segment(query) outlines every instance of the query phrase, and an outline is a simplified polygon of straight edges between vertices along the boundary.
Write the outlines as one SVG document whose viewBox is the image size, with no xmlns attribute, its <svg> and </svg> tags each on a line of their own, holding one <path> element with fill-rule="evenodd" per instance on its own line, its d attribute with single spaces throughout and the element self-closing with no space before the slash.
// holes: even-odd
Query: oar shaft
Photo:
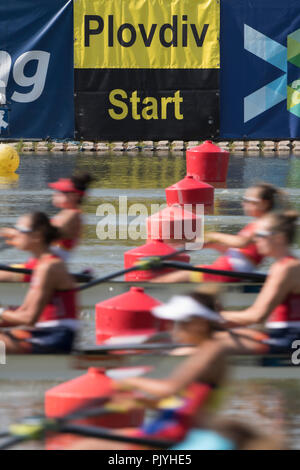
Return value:
<svg viewBox="0 0 300 470">
<path fill-rule="evenodd" d="M 139 269 L 136 265 L 132 267 L 127 269 L 121 270 L 117 272 L 109 274 L 98 279 L 96 279 L 84 285 L 77 288 L 76 287 L 76 291 L 82 291 L 89 288 L 110 280 L 117 277 L 122 276 L 130 272 L 135 271 Z"/>
<path fill-rule="evenodd" d="M 75 352 L 79 354 L 84 354 L 91 355 L 99 353 L 108 353 L 113 351 L 134 350 L 139 350 L 143 351 L 152 350 L 158 350 L 162 349 L 165 350 L 169 350 L 179 348 L 191 347 L 191 345 L 187 344 L 162 343 L 157 343 L 135 344 L 131 343 L 129 344 L 123 343 L 125 344 L 108 345 L 104 345 L 94 346 L 90 348 L 85 349 L 81 350 Z"/>
<path fill-rule="evenodd" d="M 266 278 L 266 274 L 254 273 L 248 273 L 235 271 L 231 271 L 208 268 L 197 266 L 190 265 L 187 263 L 176 261 L 165 261 L 161 264 L 166 267 L 176 268 L 182 270 L 186 270 L 190 271 L 206 273 L 216 275 L 242 279 L 255 281 L 258 282 L 264 282 Z"/>
<path fill-rule="evenodd" d="M 65 433 L 69 433 L 78 435 L 86 437 L 92 437 L 102 439 L 111 440 L 113 441 L 152 447 L 157 448 L 168 448 L 175 444 L 173 441 L 162 440 L 156 439 L 137 437 L 118 434 L 105 428 L 92 426 L 87 426 L 71 424 L 61 426 L 60 432 Z"/>
<path fill-rule="evenodd" d="M 28 274 L 28 275 L 32 274 L 33 270 L 25 268 L 21 268 L 0 264 L 0 271 L 13 272 L 11 273 L 22 274 Z M 82 273 L 74 273 L 70 274 L 74 277 L 77 282 L 87 282 L 91 280 L 91 275 Z"/>
<path fill-rule="evenodd" d="M 0 450 L 4 450 L 14 446 L 26 440 L 24 437 L 18 436 L 12 436 L 10 437 L 9 437 L 0 444 Z"/>
<path fill-rule="evenodd" d="M 78 287 L 76 290 L 78 291 L 82 291 L 89 288 L 110 280 L 124 275 L 128 273 L 142 269 L 140 266 L 136 265 L 126 269 L 115 272 L 94 280 L 88 283 L 83 286 Z M 182 253 L 188 251 L 184 248 L 177 250 L 172 253 L 165 255 L 157 257 L 156 258 L 155 256 L 156 260 L 164 261 L 177 256 Z M 148 260 L 146 259 L 150 257 L 141 257 L 140 260 Z"/>
</svg>

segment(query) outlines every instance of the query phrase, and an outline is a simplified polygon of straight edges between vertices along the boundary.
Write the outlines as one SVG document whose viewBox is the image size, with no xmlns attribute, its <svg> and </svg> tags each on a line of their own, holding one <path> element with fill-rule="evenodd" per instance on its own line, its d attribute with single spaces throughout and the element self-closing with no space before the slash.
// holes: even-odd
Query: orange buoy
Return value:
<svg viewBox="0 0 300 470">
<path fill-rule="evenodd" d="M 206 141 L 202 144 L 194 147 L 187 150 L 186 155 L 186 161 L 187 175 L 192 175 L 197 181 L 214 182 L 222 182 L 226 181 L 229 161 L 229 152 L 226 151 L 215 145 L 210 141 Z"/>
<path fill-rule="evenodd" d="M 162 303 L 146 294 L 143 288 L 139 287 L 131 287 L 129 291 L 125 293 L 104 301 L 97 303 L 95 309 L 96 333 L 96 340 L 97 344 L 101 343 L 115 336 L 121 337 L 132 336 L 139 336 L 150 335 L 160 330 L 162 322 L 151 314 L 151 310 L 156 306 Z"/>
<path fill-rule="evenodd" d="M 124 253 L 124 264 L 125 270 L 135 265 L 137 261 L 145 257 L 158 256 L 168 255 L 175 252 L 175 249 L 160 239 L 155 240 L 148 240 L 146 244 L 132 249 Z M 125 281 L 147 281 L 163 274 L 174 271 L 174 269 L 170 269 L 150 270 L 140 270 L 128 273 L 125 276 Z M 190 259 L 188 254 L 184 253 L 173 257 L 172 260 L 180 261 L 184 262 L 189 263 Z"/>
<path fill-rule="evenodd" d="M 77 411 L 86 406 L 96 407 L 100 408 L 99 399 L 112 396 L 113 390 L 113 380 L 105 375 L 105 369 L 97 368 L 90 368 L 86 374 L 64 383 L 56 386 L 47 391 L 45 395 L 45 413 L 47 417 L 62 417 L 70 413 Z M 125 412 L 107 413 L 98 416 L 81 419 L 76 421 L 76 423 L 113 428 L 132 427 L 136 427 L 142 424 L 144 417 L 144 410 L 137 408 Z M 78 437 L 67 435 L 55 435 L 47 438 L 46 447 L 49 450 L 61 449 L 65 448 L 78 439 Z"/>
<path fill-rule="evenodd" d="M 202 216 L 186 210 L 178 204 L 174 204 L 152 215 L 147 218 L 147 233 L 148 239 L 160 239 L 168 243 L 174 242 L 180 244 L 184 243 L 187 241 L 193 241 L 198 236 L 200 236 L 204 221 Z"/>
<path fill-rule="evenodd" d="M 186 205 L 191 205 L 191 210 L 195 210 L 197 204 L 201 204 L 205 205 L 212 206 L 214 202 L 214 190 L 213 186 L 203 182 L 196 180 L 192 175 L 188 175 L 181 180 L 165 189 L 167 204 L 170 206 L 175 204 Z"/>
</svg>

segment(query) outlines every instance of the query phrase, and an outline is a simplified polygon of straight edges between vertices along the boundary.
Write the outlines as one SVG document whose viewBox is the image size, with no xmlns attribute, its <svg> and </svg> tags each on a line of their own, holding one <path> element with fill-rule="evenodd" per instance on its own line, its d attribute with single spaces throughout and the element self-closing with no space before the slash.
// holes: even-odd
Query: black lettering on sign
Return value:
<svg viewBox="0 0 300 470">
<path fill-rule="evenodd" d="M 116 28 L 117 32 L 117 40 L 120 45 L 127 48 L 133 46 L 136 41 L 138 32 L 140 35 L 145 47 L 150 47 L 154 38 L 155 34 L 158 35 L 160 43 L 164 48 L 174 47 L 178 47 L 178 33 L 179 29 L 178 22 L 178 15 L 172 15 L 172 23 L 165 23 L 158 28 L 158 24 L 154 23 L 151 25 L 149 33 L 146 32 L 146 27 L 142 24 L 138 24 L 136 28 L 132 23 L 123 23 Z M 182 41 L 179 45 L 187 48 L 192 37 L 197 47 L 202 47 L 208 30 L 209 24 L 204 24 L 199 32 L 195 23 L 188 24 L 188 15 L 182 15 L 181 34 Z M 101 16 L 95 15 L 85 15 L 84 24 L 84 43 L 85 47 L 90 47 L 90 36 L 95 35 L 99 35 L 103 32 L 105 21 Z M 114 47 L 115 29 L 114 15 L 108 15 L 107 21 L 108 37 L 107 35 L 108 47 Z"/>
<path fill-rule="evenodd" d="M 90 36 L 93 35 L 101 34 L 103 30 L 104 26 L 104 22 L 101 16 L 95 15 L 85 15 L 84 32 L 85 30 L 85 47 L 89 47 L 90 45 Z M 92 28 L 91 22 L 95 22 L 97 23 L 97 27 L 96 28 Z"/>
<path fill-rule="evenodd" d="M 121 46 L 125 47 L 129 47 L 133 45 L 135 43 L 136 39 L 136 31 L 134 27 L 134 26 L 129 23 L 124 23 L 126 24 L 122 24 L 118 30 L 117 35 L 118 40 Z M 125 41 L 123 37 L 123 31 L 126 30 L 126 29 L 130 31 L 131 35 L 131 39 L 129 41 Z"/>
<path fill-rule="evenodd" d="M 160 28 L 160 32 L 159 35 L 161 44 L 165 47 L 169 47 L 174 46 L 172 47 L 177 47 L 178 43 L 178 22 L 177 15 L 173 15 L 173 25 L 169 24 L 165 24 Z M 171 41 L 167 41 L 165 37 L 165 31 L 169 29 L 170 29 L 172 33 L 172 37 Z"/>
<path fill-rule="evenodd" d="M 150 47 L 152 42 L 155 31 L 157 27 L 157 24 L 152 24 L 148 37 L 146 34 L 145 27 L 143 24 L 138 24 L 139 27 L 145 47 Z"/>
<path fill-rule="evenodd" d="M 113 19 L 113 15 L 109 15 L 108 20 L 109 25 L 108 32 L 108 45 L 109 47 L 113 47 L 114 43 L 113 39 L 114 29 Z"/>
<path fill-rule="evenodd" d="M 208 24 L 204 24 L 202 31 L 201 36 L 198 35 L 197 29 L 195 24 L 190 24 L 195 40 L 195 41 L 198 47 L 202 47 L 209 25 Z"/>
</svg>

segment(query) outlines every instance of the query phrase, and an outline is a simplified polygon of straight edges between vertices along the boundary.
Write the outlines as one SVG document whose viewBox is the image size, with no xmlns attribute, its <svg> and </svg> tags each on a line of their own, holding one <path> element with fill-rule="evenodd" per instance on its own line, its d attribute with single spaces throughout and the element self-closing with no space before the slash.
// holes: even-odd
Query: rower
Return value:
<svg viewBox="0 0 300 470">
<path fill-rule="evenodd" d="M 252 329 L 236 329 L 235 332 L 242 334 L 244 338 L 237 341 L 226 332 L 217 334 L 233 352 L 282 353 L 292 353 L 291 346 L 294 340 L 300 339 L 300 261 L 291 252 L 291 247 L 296 235 L 298 213 L 291 211 L 274 213 L 263 218 L 257 225 L 255 233 L 256 246 L 260 254 L 274 258 L 275 262 L 271 267 L 263 287 L 253 305 L 244 311 L 224 311 L 222 314 L 228 325 L 234 327 L 265 323 L 267 333 L 257 332 Z"/>
<path fill-rule="evenodd" d="M 216 406 L 220 393 L 220 388 L 225 377 L 226 365 L 224 354 L 224 349 L 220 343 L 213 338 L 213 334 L 223 322 L 222 318 L 216 311 L 216 297 L 210 294 L 200 293 L 194 293 L 189 295 L 175 296 L 166 304 L 153 308 L 153 314 L 158 318 L 175 322 L 172 334 L 177 343 L 193 345 L 192 351 L 188 359 L 184 360 L 177 369 L 164 379 L 156 379 L 144 377 L 136 377 L 120 381 L 115 384 L 116 391 L 130 390 L 143 393 L 138 399 L 153 407 L 158 406 L 158 417 L 146 424 L 139 430 L 123 430 L 126 434 L 178 441 L 182 440 L 190 429 L 204 421 L 206 413 Z M 77 449 L 105 449 L 109 444 L 98 439 L 84 439 L 75 445 Z M 121 395 L 117 392 L 116 397 L 117 402 L 121 402 Z M 124 449 L 129 447 L 124 444 Z"/>
<path fill-rule="evenodd" d="M 204 248 L 214 249 L 224 254 L 210 265 L 200 265 L 199 267 L 221 270 L 243 272 L 250 273 L 255 271 L 264 258 L 263 254 L 259 253 L 254 241 L 254 235 L 258 222 L 267 214 L 287 206 L 287 197 L 283 192 L 271 184 L 262 182 L 248 189 L 243 198 L 243 206 L 245 215 L 256 219 L 247 225 L 236 235 L 227 234 L 218 232 L 210 232 L 205 235 L 205 239 Z M 184 271 L 178 271 L 156 278 L 150 282 L 237 282 L 235 278 L 213 274 Z"/>
<path fill-rule="evenodd" d="M 0 309 L 0 340 L 6 344 L 6 353 L 67 353 L 71 351 L 76 331 L 79 325 L 77 318 L 76 296 L 73 282 L 62 259 L 51 252 L 50 246 L 59 236 L 59 230 L 52 225 L 46 214 L 40 212 L 36 212 L 20 218 L 16 226 L 15 245 L 18 249 L 30 252 L 37 261 L 30 283 L 30 287 L 22 305 L 16 309 L 4 308 Z M 16 327 L 3 331 L 3 327 Z"/>
<path fill-rule="evenodd" d="M 82 212 L 80 207 L 87 189 L 93 179 L 88 173 L 84 173 L 80 174 L 74 175 L 69 179 L 60 179 L 54 183 L 50 183 L 48 186 L 55 191 L 53 195 L 53 205 L 61 210 L 55 217 L 51 219 L 51 223 L 55 226 L 59 228 L 62 237 L 54 243 L 52 247 L 52 251 L 57 254 L 66 261 L 69 257 L 71 250 L 78 244 L 81 234 L 82 225 L 81 216 Z"/>
<path fill-rule="evenodd" d="M 65 261 L 70 257 L 71 250 L 75 248 L 80 239 L 82 226 L 80 205 L 82 204 L 84 196 L 89 185 L 93 179 L 88 173 L 74 175 L 69 179 L 60 179 L 56 182 L 48 184 L 55 191 L 53 198 L 53 205 L 62 210 L 56 216 L 51 219 L 51 223 L 59 229 L 60 237 L 52 244 L 51 251 L 59 256 Z M 0 276 L 0 282 L 30 282 L 31 274 L 20 274 L 1 271 Z M 6 239 L 7 243 L 16 247 L 15 238 L 18 234 L 15 228 L 4 228 L 0 230 L 0 236 Z M 29 269 L 34 270 L 37 260 L 31 257 L 26 263 L 13 264 L 14 267 Z"/>
</svg>

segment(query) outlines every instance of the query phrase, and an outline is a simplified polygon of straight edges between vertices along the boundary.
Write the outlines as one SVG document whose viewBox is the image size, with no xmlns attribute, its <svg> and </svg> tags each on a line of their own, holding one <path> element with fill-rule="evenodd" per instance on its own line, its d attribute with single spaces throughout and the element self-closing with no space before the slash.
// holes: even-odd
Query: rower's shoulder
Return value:
<svg viewBox="0 0 300 470">
<path fill-rule="evenodd" d="M 66 271 L 66 267 L 64 262 L 60 257 L 56 256 L 48 256 L 50 257 L 44 260 L 38 265 L 37 270 L 38 272 L 43 273 L 58 274 Z"/>
<path fill-rule="evenodd" d="M 288 258 L 283 260 L 275 262 L 271 267 L 269 273 L 270 277 L 284 280 L 288 282 L 291 280 L 300 280 L 300 260 L 296 258 Z"/>
</svg>

